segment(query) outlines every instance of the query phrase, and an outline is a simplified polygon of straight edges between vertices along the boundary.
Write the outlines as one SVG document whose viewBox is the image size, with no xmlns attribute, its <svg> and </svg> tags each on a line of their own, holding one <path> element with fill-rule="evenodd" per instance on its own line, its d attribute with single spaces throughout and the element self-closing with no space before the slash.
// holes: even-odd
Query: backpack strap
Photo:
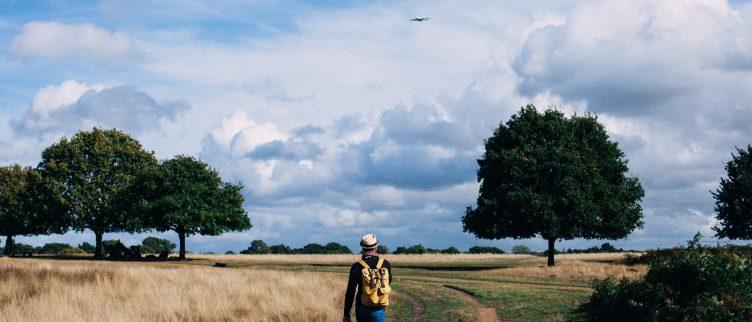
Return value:
<svg viewBox="0 0 752 322">
<path fill-rule="evenodd" d="M 376 269 L 380 269 L 381 268 L 384 261 L 384 258 L 379 258 L 378 262 L 376 266 Z"/>
<path fill-rule="evenodd" d="M 362 268 L 370 269 L 370 267 L 366 262 L 361 259 L 357 261 L 359 262 L 358 263 L 362 266 L 364 267 Z"/>
</svg>

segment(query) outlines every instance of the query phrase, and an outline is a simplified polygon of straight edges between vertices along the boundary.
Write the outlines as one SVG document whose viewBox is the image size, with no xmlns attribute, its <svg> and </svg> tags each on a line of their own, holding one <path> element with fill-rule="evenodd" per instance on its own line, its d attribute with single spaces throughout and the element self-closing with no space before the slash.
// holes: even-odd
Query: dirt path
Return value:
<svg viewBox="0 0 752 322">
<path fill-rule="evenodd" d="M 499 322 L 501 321 L 496 313 L 496 310 L 492 307 L 487 307 L 478 302 L 470 293 L 469 291 L 461 288 L 450 285 L 443 285 L 447 288 L 453 291 L 457 294 L 460 299 L 469 304 L 477 307 L 477 321 L 482 322 Z"/>
<path fill-rule="evenodd" d="M 426 311 L 425 304 L 415 296 L 402 290 L 399 294 L 400 296 L 404 296 L 407 300 L 411 302 L 413 310 L 412 309 L 412 314 L 409 320 L 411 322 L 421 322 L 425 321 L 426 317 Z"/>
</svg>

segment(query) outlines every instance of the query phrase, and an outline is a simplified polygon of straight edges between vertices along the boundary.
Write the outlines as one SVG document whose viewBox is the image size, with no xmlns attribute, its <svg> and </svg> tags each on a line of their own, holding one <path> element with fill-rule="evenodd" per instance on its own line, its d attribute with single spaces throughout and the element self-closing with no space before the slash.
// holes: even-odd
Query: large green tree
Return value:
<svg viewBox="0 0 752 322">
<path fill-rule="evenodd" d="M 6 237 L 6 245 L 4 249 L 5 254 L 10 256 L 14 255 L 14 237 L 20 235 L 32 235 L 56 233 L 64 233 L 68 227 L 68 223 L 64 214 L 63 202 L 57 196 L 50 185 L 37 170 L 29 167 L 22 167 L 18 164 L 0 168 L 0 233 Z"/>
<path fill-rule="evenodd" d="M 616 143 L 610 140 L 603 126 L 591 115 L 567 117 L 559 111 L 549 109 L 542 113 L 529 104 L 507 122 L 501 124 L 485 142 L 485 153 L 478 163 L 480 167 L 477 173 L 480 185 L 476 208 L 468 207 L 463 218 L 464 230 L 486 239 L 541 237 L 548 241 L 548 266 L 554 266 L 554 245 L 557 240 L 579 238 L 619 239 L 625 237 L 634 229 L 642 226 L 642 208 L 638 203 L 645 194 L 637 178 L 627 176 L 628 168 L 627 161 Z"/>
<path fill-rule="evenodd" d="M 728 177 L 721 179 L 720 186 L 717 191 L 713 193 L 716 203 L 715 210 L 720 226 L 714 228 L 718 237 L 724 237 L 732 239 L 752 239 L 752 146 L 748 145 L 746 149 L 741 149 L 737 148 L 737 155 L 732 155 L 732 159 L 727 163 L 725 168 Z"/>
<path fill-rule="evenodd" d="M 131 205 L 141 199 L 136 190 L 130 188 L 136 178 L 157 164 L 153 153 L 145 151 L 137 140 L 122 132 L 114 129 L 108 130 L 95 128 L 91 131 L 80 131 L 70 139 L 63 138 L 43 151 L 39 168 L 45 176 L 51 178 L 62 197 L 66 201 L 72 220 L 73 228 L 78 231 L 89 229 L 95 233 L 95 257 L 102 257 L 102 240 L 104 233 L 127 231 L 131 232 L 143 230 L 141 225 L 133 220 L 139 217 L 129 210 L 136 209 Z"/>
<path fill-rule="evenodd" d="M 140 190 L 145 192 L 141 207 L 149 215 L 148 226 L 162 232 L 170 230 L 175 231 L 179 237 L 179 258 L 185 259 L 185 238 L 197 234 L 215 236 L 227 231 L 239 231 L 251 228 L 250 220 L 243 207 L 244 198 L 241 192 L 242 186 L 223 182 L 218 173 L 203 162 L 188 156 L 178 156 L 174 158 L 164 161 L 151 173 L 143 178 Z"/>
</svg>

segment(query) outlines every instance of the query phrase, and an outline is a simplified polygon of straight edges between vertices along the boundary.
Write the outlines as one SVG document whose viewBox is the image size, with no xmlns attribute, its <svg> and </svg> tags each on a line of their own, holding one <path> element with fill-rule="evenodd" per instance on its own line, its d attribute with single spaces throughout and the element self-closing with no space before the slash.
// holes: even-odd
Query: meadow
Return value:
<svg viewBox="0 0 752 322">
<path fill-rule="evenodd" d="M 189 254 L 187 261 L 145 262 L 98 261 L 87 257 L 67 258 L 0 258 L 0 316 L 7 321 L 319 321 L 340 321 L 347 270 L 357 255 L 207 255 Z M 625 254 L 577 254 L 557 256 L 557 267 L 546 267 L 545 258 L 531 255 L 429 255 L 385 255 L 393 263 L 395 293 L 388 314 L 391 321 L 563 321 L 577 318 L 576 308 L 590 295 L 592 279 L 602 279 L 609 276 L 635 278 L 642 276 L 647 268 L 643 265 L 628 266 L 618 262 Z M 218 262 L 225 263 L 228 267 L 213 267 Z"/>
</svg>

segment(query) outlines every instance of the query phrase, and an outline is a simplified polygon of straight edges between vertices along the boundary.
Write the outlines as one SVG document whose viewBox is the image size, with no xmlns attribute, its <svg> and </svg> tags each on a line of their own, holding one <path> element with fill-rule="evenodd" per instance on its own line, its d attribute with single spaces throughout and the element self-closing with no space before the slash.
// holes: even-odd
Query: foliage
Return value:
<svg viewBox="0 0 752 322">
<path fill-rule="evenodd" d="M 0 168 L 0 234 L 6 237 L 6 246 L 4 250 L 5 254 L 10 255 L 14 254 L 14 246 L 13 237 L 20 235 L 31 235 L 57 233 L 64 233 L 67 229 L 68 224 L 62 215 L 63 203 L 61 199 L 56 198 L 56 194 L 49 182 L 43 178 L 39 171 L 28 167 L 23 168 L 18 164 Z"/>
<path fill-rule="evenodd" d="M 262 240 L 253 240 L 250 245 L 247 249 L 240 252 L 242 254 L 268 254 L 271 252 L 268 245 Z"/>
<path fill-rule="evenodd" d="M 45 177 L 50 178 L 59 194 L 66 202 L 67 212 L 71 217 L 73 228 L 78 231 L 89 229 L 95 233 L 96 241 L 95 257 L 102 257 L 101 241 L 104 233 L 141 230 L 144 226 L 134 220 L 140 217 L 130 211 L 132 204 L 138 200 L 138 190 L 129 189 L 135 178 L 157 164 L 153 153 L 145 151 L 137 140 L 118 130 L 103 130 L 95 127 L 92 131 L 80 131 L 70 139 L 65 138 L 43 150 L 39 168 Z"/>
<path fill-rule="evenodd" d="M 649 271 L 642 280 L 630 281 L 625 279 L 617 283 L 611 278 L 594 283 L 595 291 L 588 302 L 581 309 L 588 319 L 596 321 L 752 321 L 752 265 L 751 258 L 732 249 L 720 248 L 713 250 L 699 245 L 699 233 L 689 245 L 668 258 L 651 263 Z"/>
<path fill-rule="evenodd" d="M 719 221 L 720 227 L 714 227 L 717 236 L 733 239 L 752 239 L 752 145 L 748 145 L 746 150 L 736 148 L 738 155 L 732 155 L 732 160 L 727 163 L 725 168 L 727 173 L 728 178 L 722 178 L 719 189 L 713 193 L 716 203 L 715 207 L 716 217 Z"/>
<path fill-rule="evenodd" d="M 522 245 L 515 245 L 514 247 L 513 245 L 512 252 L 514 254 L 530 254 L 531 252 L 531 251 L 528 246 Z"/>
<path fill-rule="evenodd" d="M 66 243 L 45 243 L 38 252 L 41 254 L 61 255 L 67 252 L 73 252 L 70 250 L 75 248 Z"/>
<path fill-rule="evenodd" d="M 33 246 L 27 244 L 21 243 L 14 243 L 13 246 L 13 251 L 15 255 L 20 255 L 32 253 L 35 253 L 37 249 Z M 4 248 L 3 246 L 0 250 L 2 253 L 6 253 Z"/>
<path fill-rule="evenodd" d="M 143 176 L 137 185 L 137 190 L 143 191 L 143 198 L 139 204 L 139 209 L 148 214 L 147 226 L 162 232 L 172 230 L 178 234 L 180 241 L 180 258 L 185 258 L 185 237 L 197 234 L 215 236 L 227 231 L 237 231 L 251 228 L 251 223 L 243 207 L 244 198 L 241 192 L 242 186 L 223 182 L 218 173 L 204 162 L 188 156 L 179 156 L 162 162 L 147 175 Z"/>
<path fill-rule="evenodd" d="M 468 253 L 473 254 L 506 254 L 503 250 L 496 247 L 488 246 L 474 246 L 469 248 Z"/>
<path fill-rule="evenodd" d="M 423 254 L 427 253 L 427 249 L 422 245 L 421 244 L 417 244 L 409 247 L 403 247 L 401 246 L 396 248 L 393 254 Z"/>
<path fill-rule="evenodd" d="M 166 251 L 169 253 L 173 252 L 176 247 L 176 244 L 169 240 L 150 236 L 144 239 L 141 244 L 141 252 L 146 253 L 157 254 Z"/>
<path fill-rule="evenodd" d="M 87 253 L 92 254 L 95 252 L 95 246 L 87 242 L 84 242 L 80 244 L 79 243 L 78 248 L 81 249 Z"/>
<path fill-rule="evenodd" d="M 377 253 L 380 254 L 389 254 L 389 248 L 385 245 L 381 245 L 381 244 L 377 246 Z"/>
<path fill-rule="evenodd" d="M 477 174 L 480 185 L 476 208 L 467 208 L 463 221 L 464 230 L 473 233 L 480 238 L 496 239 L 503 238 L 530 238 L 539 236 L 549 241 L 549 249 L 553 250 L 557 239 L 594 238 L 616 239 L 625 237 L 634 229 L 642 226 L 642 208 L 638 203 L 645 194 L 637 178 L 624 175 L 628 172 L 627 161 L 616 143 L 610 140 L 602 124 L 592 115 L 566 117 L 560 111 L 548 110 L 540 114 L 533 105 L 528 105 L 504 124 L 500 124 L 491 137 L 485 141 L 485 153 L 478 163 L 480 167 Z M 554 265 L 552 253 L 549 257 L 549 265 Z"/>
<path fill-rule="evenodd" d="M 280 245 L 273 245 L 269 247 L 271 255 L 272 254 L 290 254 L 292 253 L 292 249 L 290 247 L 283 244 L 278 244 Z"/>
<path fill-rule="evenodd" d="M 348 247 L 335 242 L 330 242 L 324 246 L 324 248 L 327 254 L 352 254 L 352 252 Z"/>
<path fill-rule="evenodd" d="M 456 248 L 452 246 L 449 247 L 440 251 L 440 253 L 445 254 L 460 254 L 461 252 Z"/>
<path fill-rule="evenodd" d="M 120 240 L 103 240 L 102 243 L 102 249 L 105 254 L 110 254 L 116 246 L 119 241 Z"/>
<path fill-rule="evenodd" d="M 235 251 L 229 250 L 225 252 L 225 255 L 234 255 L 237 253 L 233 252 Z"/>
</svg>

